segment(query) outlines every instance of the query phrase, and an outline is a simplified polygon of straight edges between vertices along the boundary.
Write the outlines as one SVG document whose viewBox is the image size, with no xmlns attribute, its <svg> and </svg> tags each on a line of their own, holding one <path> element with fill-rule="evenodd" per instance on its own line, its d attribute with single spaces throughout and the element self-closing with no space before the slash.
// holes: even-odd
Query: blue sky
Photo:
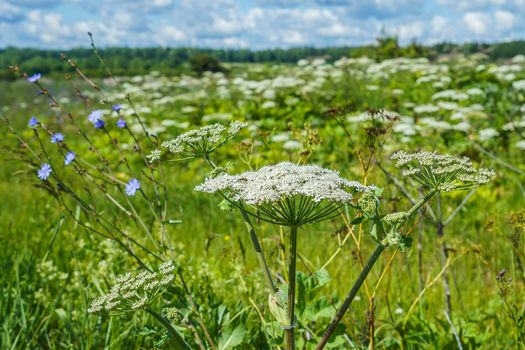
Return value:
<svg viewBox="0 0 525 350">
<path fill-rule="evenodd" d="M 488 42 L 525 39 L 525 0 L 292 0 L 86 0 L 0 0 L 0 47 L 13 46 L 63 49 L 89 46 L 87 32 L 92 31 L 99 46 L 122 46 L 133 47 L 158 46 L 169 47 L 190 46 L 224 48 L 264 48 L 306 46 L 327 46 L 358 45 L 372 43 L 384 27 L 387 32 L 398 35 L 401 43 L 407 43 L 414 39 L 421 43 L 482 41 Z"/>
</svg>

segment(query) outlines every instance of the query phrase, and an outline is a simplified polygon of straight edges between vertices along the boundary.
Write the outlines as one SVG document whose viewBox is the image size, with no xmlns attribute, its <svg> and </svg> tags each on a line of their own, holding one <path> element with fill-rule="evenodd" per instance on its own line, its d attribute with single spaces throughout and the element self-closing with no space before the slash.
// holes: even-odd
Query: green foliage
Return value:
<svg viewBox="0 0 525 350">
<path fill-rule="evenodd" d="M 371 63 L 360 68 L 357 62 L 335 69 L 330 61 L 349 52 L 347 47 L 319 66 L 265 65 L 261 64 L 231 65 L 230 76 L 203 74 L 202 79 L 149 73 L 149 69 L 171 74 L 187 68 L 188 59 L 199 51 L 170 49 L 144 50 L 107 49 L 101 51 L 116 74 L 149 74 L 119 78 L 138 107 L 146 128 L 156 135 L 151 142 L 141 134 L 139 146 L 150 152 L 160 141 L 200 126 L 228 119 L 245 119 L 250 125 L 231 147 L 221 148 L 213 160 L 220 166 L 232 161 L 226 171 L 236 173 L 285 160 L 313 163 L 339 170 L 344 177 L 380 186 L 374 195 L 362 200 L 359 208 L 341 208 L 341 216 L 315 227 L 300 229 L 297 286 L 297 343 L 300 348 L 313 349 L 356 277 L 374 242 L 390 236 L 390 243 L 403 250 L 413 242 L 414 248 L 389 260 L 395 250 L 387 250 L 367 279 L 369 293 L 375 293 L 372 303 L 362 287 L 328 346 L 334 349 L 366 348 L 371 344 L 380 349 L 457 349 L 457 339 L 443 313 L 444 303 L 440 279 L 419 296 L 424 285 L 439 273 L 441 252 L 430 212 L 438 213 L 436 204 L 422 208 L 425 217 L 415 216 L 403 225 L 385 226 L 369 238 L 370 225 L 381 223 L 381 213 L 397 213 L 412 206 L 402 188 L 415 200 L 421 195 L 415 185 L 403 179 L 387 159 L 394 149 L 421 149 L 465 155 L 497 171 L 497 181 L 476 191 L 445 231 L 448 255 L 456 260 L 449 266 L 453 311 L 450 318 L 464 349 L 514 348 L 523 344 L 524 243 L 522 203 L 524 151 L 514 146 L 523 138 L 518 131 L 503 127 L 511 121 L 520 122 L 525 96 L 493 70 L 504 66 L 490 64 L 484 69 L 474 57 L 444 65 L 413 63 L 393 73 L 385 68 L 377 75 L 365 74 Z M 142 269 L 118 244 L 93 234 L 73 218 L 89 218 L 74 204 L 72 217 L 42 191 L 42 184 L 35 175 L 37 165 L 19 162 L 25 147 L 2 125 L 3 139 L 0 191 L 4 196 L 0 210 L 0 242 L 4 248 L 0 254 L 0 349 L 39 348 L 118 349 L 171 348 L 173 339 L 151 315 L 141 312 L 112 317 L 87 315 L 90 301 L 108 290 L 118 274 Z M 242 220 L 220 199 L 196 194 L 193 190 L 211 171 L 203 160 L 181 161 L 177 159 L 163 167 L 169 195 L 174 197 L 165 220 L 167 236 L 173 241 L 173 258 L 184 274 L 185 288 L 180 282 L 152 304 L 195 349 L 210 344 L 201 322 L 219 349 L 272 349 L 283 345 L 283 327 L 268 307 L 268 294 Z M 70 80 L 50 79 L 46 73 L 44 83 L 66 105 L 108 163 L 118 166 L 117 179 L 124 179 L 130 172 L 112 142 L 115 137 L 140 179 L 160 175 L 159 167 L 146 168 L 132 137 L 114 127 L 115 116 L 107 118 L 109 135 L 87 128 L 86 115 L 94 108 L 110 109 L 87 84 L 74 75 Z M 89 162 L 97 159 L 63 114 L 24 81 L 1 82 L 0 111 L 31 145 L 39 144 L 33 131 L 27 128 L 27 119 L 33 114 L 54 130 L 64 132 L 68 144 Z M 127 234 L 152 246 L 135 217 L 123 215 L 104 196 L 120 194 L 100 179 L 88 188 L 74 171 L 58 169 L 81 194 L 94 193 L 96 207 Z M 253 220 L 274 278 L 286 281 L 285 257 L 288 252 L 283 232 L 274 226 Z M 469 130 L 441 129 L 444 123 L 458 125 L 451 111 L 443 108 L 431 113 L 415 113 L 412 105 L 440 104 L 432 95 L 446 88 L 462 92 L 479 87 L 486 94 L 457 101 L 457 109 L 472 126 Z M 291 62 L 325 53 L 319 49 L 209 51 L 223 62 L 239 60 Z M 2 65 L 21 63 L 22 70 L 58 73 L 71 70 L 61 62 L 56 51 L 40 62 L 31 51 L 10 49 L 0 52 Z M 401 114 L 401 120 L 356 122 L 352 118 L 371 108 L 384 108 Z M 82 50 L 66 52 L 90 73 L 102 76 L 102 67 Z M 440 208 L 445 219 L 461 203 L 467 193 L 444 194 Z M 126 103 L 110 81 L 94 78 L 94 82 L 104 90 L 111 103 Z M 146 192 L 152 202 L 132 200 L 138 212 L 148 212 L 150 203 L 156 209 L 159 201 L 154 191 Z M 396 55 L 406 49 L 387 39 L 380 55 Z M 273 85 L 258 85 L 257 90 L 232 82 L 241 76 L 247 81 L 272 81 Z M 489 127 L 498 128 L 499 136 L 481 142 L 478 131 Z M 436 80 L 447 76 L 451 81 L 416 82 L 433 69 Z M 496 273 L 506 268 L 513 283 L 496 281 Z M 340 123 L 324 112 L 341 105 Z M 413 120 L 415 134 L 409 135 L 399 126 Z M 57 149 L 50 149 L 51 160 L 61 165 L 63 160 Z M 144 225 L 158 231 L 154 216 L 147 214 Z M 155 260 L 142 251 L 141 258 L 154 265 Z M 525 72 L 518 71 L 512 81 L 525 79 Z M 423 125 L 425 118 L 441 123 L 436 126 Z M 481 104 L 484 111 L 466 110 L 474 104 Z M 49 147 L 48 135 L 41 133 L 42 141 Z M 462 255 L 465 248 L 474 246 L 469 255 Z M 282 293 L 280 305 L 282 311 L 286 295 Z M 413 311 L 404 318 L 415 300 Z M 295 79 L 301 83 L 285 86 Z M 187 296 L 186 287 L 195 304 Z"/>
<path fill-rule="evenodd" d="M 221 65 L 220 61 L 215 57 L 206 53 L 200 53 L 189 58 L 189 63 L 193 71 L 199 75 L 207 71 L 212 72 L 222 72 L 225 70 Z"/>
</svg>

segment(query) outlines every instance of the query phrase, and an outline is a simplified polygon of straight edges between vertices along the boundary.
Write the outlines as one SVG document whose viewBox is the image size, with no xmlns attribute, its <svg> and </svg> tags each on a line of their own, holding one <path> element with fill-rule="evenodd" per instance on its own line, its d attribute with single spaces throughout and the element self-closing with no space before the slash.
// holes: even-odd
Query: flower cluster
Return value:
<svg viewBox="0 0 525 350">
<path fill-rule="evenodd" d="M 396 161 L 395 166 L 403 169 L 401 174 L 412 178 L 426 188 L 445 192 L 457 190 L 463 190 L 487 183 L 495 176 L 495 172 L 491 169 L 483 168 L 475 169 L 469 159 L 465 157 L 461 158 L 456 158 L 449 155 L 443 155 L 432 152 L 427 152 L 423 151 L 414 153 L 408 153 L 403 151 L 399 151 L 392 155 L 392 159 Z"/>
<path fill-rule="evenodd" d="M 174 139 L 163 142 L 162 146 L 167 149 L 172 153 L 186 153 L 192 156 L 206 156 L 211 153 L 216 149 L 222 146 L 237 135 L 241 129 L 247 126 L 247 123 L 235 121 L 228 126 L 228 128 L 221 124 L 217 123 L 197 129 L 189 131 L 180 135 Z"/>
<path fill-rule="evenodd" d="M 159 272 L 151 272 L 145 271 L 133 276 L 130 272 L 118 277 L 116 283 L 108 293 L 92 301 L 90 308 L 88 310 L 89 313 L 109 312 L 119 312 L 134 311 L 143 308 L 147 306 L 165 291 L 175 278 L 174 272 L 176 268 L 172 262 L 166 262 L 159 267 Z"/>
<path fill-rule="evenodd" d="M 348 192 L 349 189 L 361 192 L 367 191 L 375 187 L 367 187 L 355 181 L 350 181 L 340 177 L 337 172 L 314 165 L 298 165 L 288 162 L 283 162 L 278 164 L 264 167 L 256 171 L 251 171 L 238 175 L 224 174 L 213 178 L 209 178 L 202 184 L 196 187 L 197 191 L 211 193 L 220 192 L 232 201 L 244 203 L 257 208 L 265 214 L 267 221 L 274 222 L 285 225 L 292 225 L 299 226 L 306 223 L 326 219 L 339 205 L 351 202 L 353 198 L 352 193 Z M 328 205 L 322 207 L 322 202 Z"/>
</svg>

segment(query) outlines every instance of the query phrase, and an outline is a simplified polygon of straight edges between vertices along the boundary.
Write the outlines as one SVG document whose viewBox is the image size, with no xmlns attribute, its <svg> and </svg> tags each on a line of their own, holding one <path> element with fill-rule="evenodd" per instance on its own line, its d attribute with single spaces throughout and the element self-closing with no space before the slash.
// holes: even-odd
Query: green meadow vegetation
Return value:
<svg viewBox="0 0 525 350">
<path fill-rule="evenodd" d="M 301 58 L 291 63 L 222 63 L 215 72 L 197 70 L 210 62 L 194 62 L 193 69 L 167 74 L 168 66 L 158 70 L 140 67 L 141 73 L 126 74 L 95 49 L 90 54 L 100 72 L 91 76 L 71 51 L 56 71 L 39 71 L 27 64 L 9 69 L 10 80 L 0 81 L 1 154 L 0 189 L 0 349 L 494 349 L 525 349 L 525 164 L 525 56 L 497 59 L 481 53 L 417 57 L 417 50 L 403 57 L 351 56 Z"/>
</svg>

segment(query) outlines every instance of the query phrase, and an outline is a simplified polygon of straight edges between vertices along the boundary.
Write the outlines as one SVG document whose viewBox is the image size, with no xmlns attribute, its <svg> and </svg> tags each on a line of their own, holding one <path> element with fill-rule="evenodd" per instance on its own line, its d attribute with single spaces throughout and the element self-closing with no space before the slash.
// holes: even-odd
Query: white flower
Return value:
<svg viewBox="0 0 525 350">
<path fill-rule="evenodd" d="M 175 278 L 173 271 L 176 269 L 172 262 L 166 262 L 159 267 L 159 272 L 142 271 L 134 276 L 129 272 L 116 278 L 116 283 L 107 294 L 101 296 L 93 300 L 88 310 L 89 313 L 108 312 L 119 312 L 134 311 L 150 304 L 155 298 L 166 290 L 167 286 L 171 284 Z"/>
<path fill-rule="evenodd" d="M 242 128 L 246 127 L 247 123 L 236 121 L 230 123 L 228 128 L 218 123 L 202 127 L 202 128 L 189 131 L 180 135 L 174 139 L 163 142 L 162 147 L 167 148 L 172 153 L 187 153 L 191 156 L 202 156 L 210 154 L 216 149 L 220 147 L 230 140 L 234 138 Z"/>
<path fill-rule="evenodd" d="M 439 111 L 439 107 L 433 105 L 427 104 L 425 105 L 419 105 L 414 108 L 414 112 L 417 114 L 429 113 L 433 113 Z"/>
<path fill-rule="evenodd" d="M 292 226 L 297 226 L 327 218 L 325 214 L 333 214 L 338 205 L 348 203 L 353 199 L 353 195 L 348 190 L 360 192 L 371 190 L 374 186 L 366 187 L 355 181 L 350 181 L 340 177 L 337 172 L 312 165 L 298 165 L 288 162 L 283 162 L 278 164 L 264 167 L 256 171 L 251 171 L 238 175 L 232 175 L 224 174 L 214 178 L 209 178 L 202 184 L 194 188 L 198 191 L 209 193 L 221 192 L 233 201 L 247 204 L 263 212 L 261 219 L 272 222 Z"/>
<path fill-rule="evenodd" d="M 479 140 L 482 141 L 486 141 L 496 137 L 500 134 L 499 133 L 496 129 L 492 128 L 487 128 L 479 131 Z"/>
<path fill-rule="evenodd" d="M 161 151 L 157 149 L 155 150 L 153 150 L 150 154 L 146 156 L 147 160 L 151 163 L 155 162 L 155 161 L 160 159 L 161 155 Z"/>
<path fill-rule="evenodd" d="M 517 90 L 525 90 L 525 80 L 517 80 L 519 81 L 514 81 L 512 84 L 513 88 L 515 88 Z"/>
<path fill-rule="evenodd" d="M 525 150 L 525 140 L 522 140 L 518 141 L 515 145 L 518 149 Z"/>
<path fill-rule="evenodd" d="M 495 174 L 493 170 L 484 168 L 475 169 L 469 159 L 465 157 L 461 158 L 456 158 L 449 155 L 443 155 L 431 152 L 427 152 L 423 151 L 415 153 L 407 153 L 403 151 L 399 151 L 392 155 L 391 159 L 396 161 L 395 167 L 402 168 L 403 176 L 411 177 L 423 186 L 427 188 L 446 192 L 471 188 L 489 182 Z"/>
<path fill-rule="evenodd" d="M 301 149 L 301 142 L 300 142 L 296 140 L 288 140 L 282 146 L 284 150 L 291 151 L 297 150 Z"/>
</svg>

